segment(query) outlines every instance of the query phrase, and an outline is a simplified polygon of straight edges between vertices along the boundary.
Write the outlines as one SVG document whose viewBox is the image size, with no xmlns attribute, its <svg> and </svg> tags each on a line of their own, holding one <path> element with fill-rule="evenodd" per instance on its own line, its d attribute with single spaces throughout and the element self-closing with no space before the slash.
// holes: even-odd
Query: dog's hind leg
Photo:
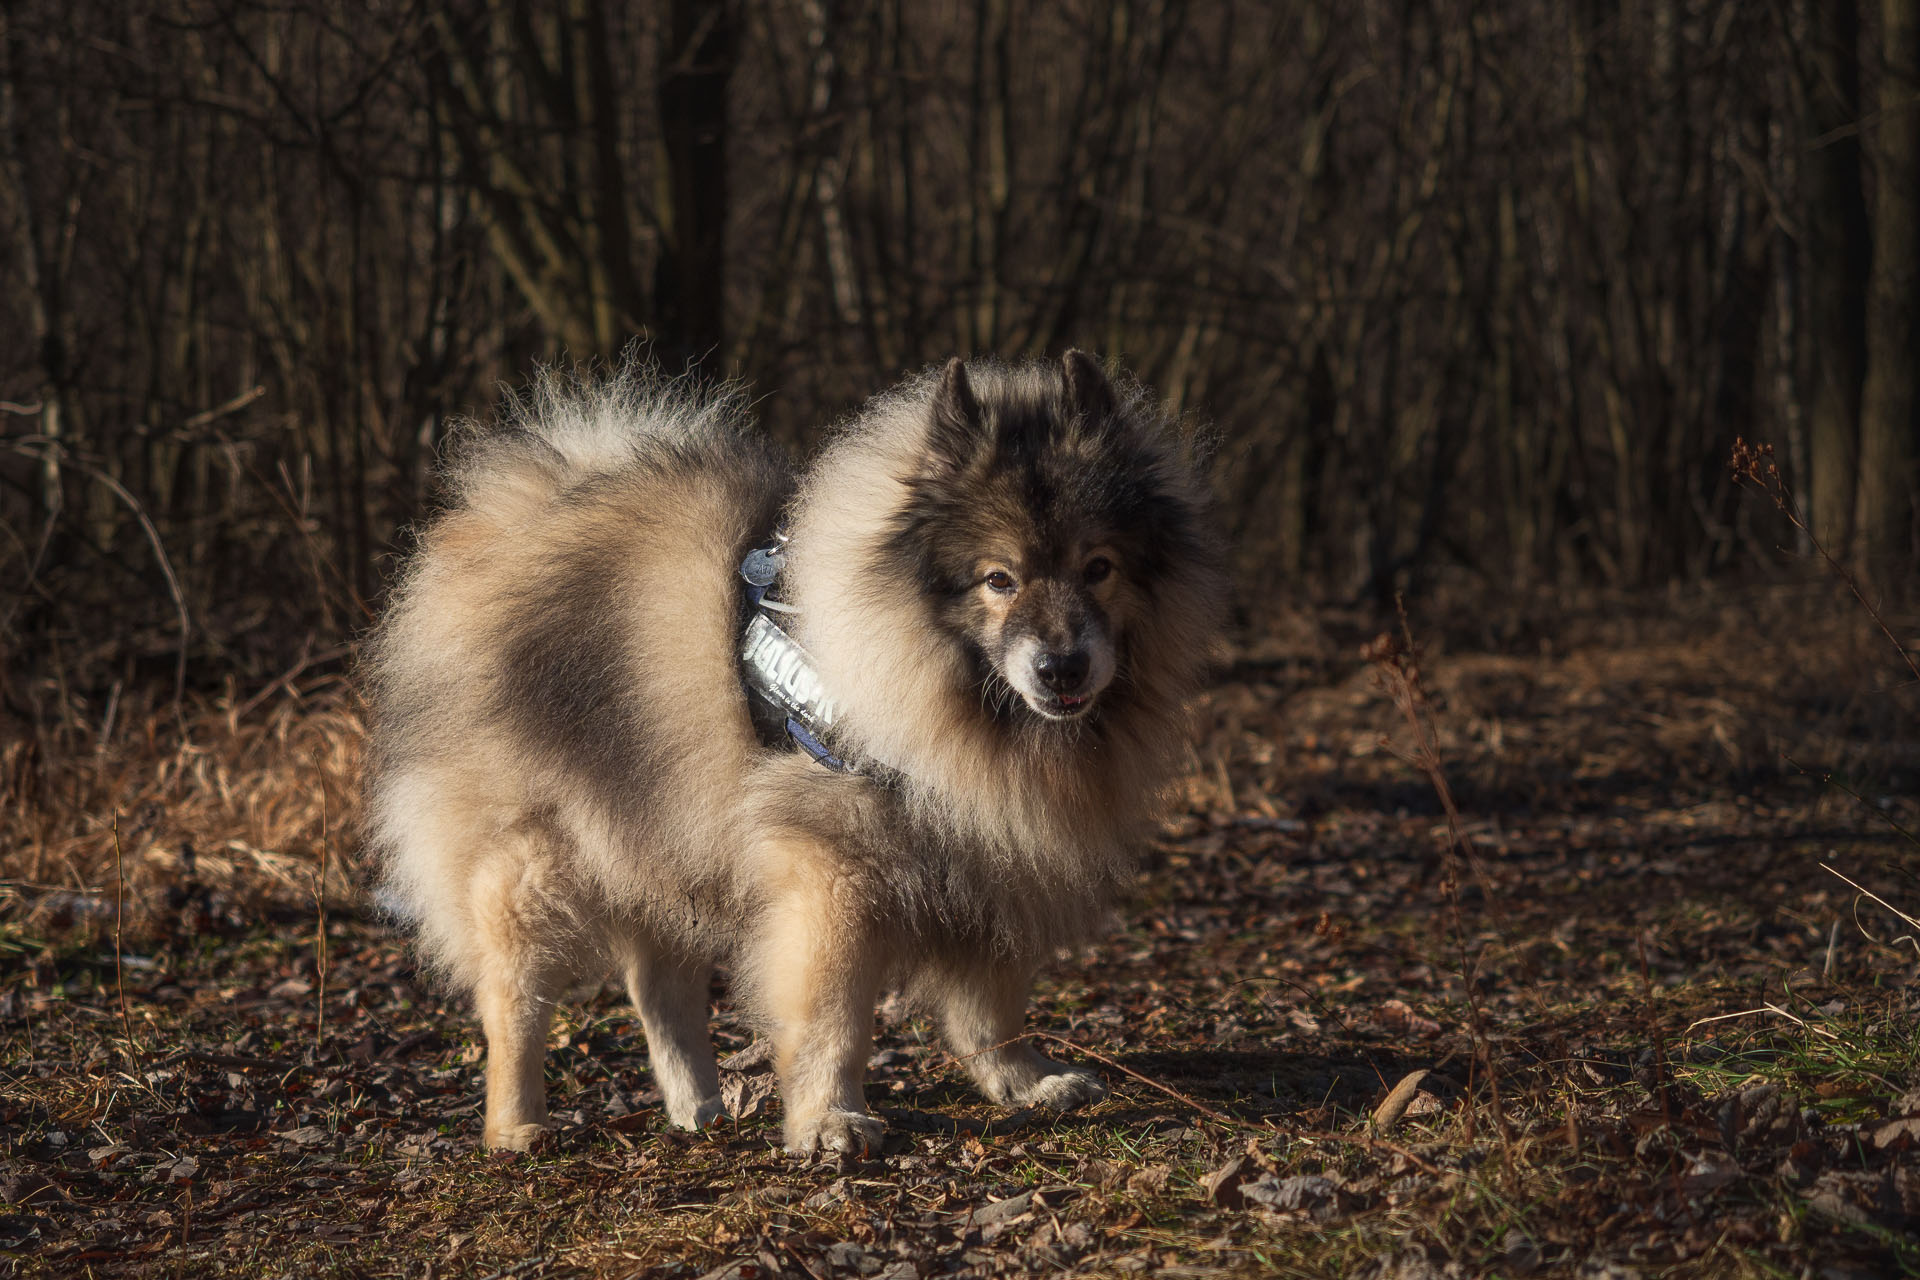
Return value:
<svg viewBox="0 0 1920 1280">
<path fill-rule="evenodd" d="M 1083 1070 L 1061 1066 L 1016 1037 L 1022 1035 L 1033 971 L 1001 963 L 928 967 L 915 976 L 910 994 L 935 1011 L 952 1054 L 960 1058 L 980 1089 L 993 1101 L 1025 1105 L 1036 1104 L 1066 1111 L 1101 1100 L 1109 1092 L 1098 1076 Z"/>
<path fill-rule="evenodd" d="M 622 962 L 628 993 L 642 1021 L 652 1069 L 670 1122 L 684 1129 L 699 1129 L 725 1114 L 708 1026 L 708 991 L 713 965 L 677 956 L 642 938 L 636 937 L 627 942 Z"/>
<path fill-rule="evenodd" d="M 482 980 L 475 993 L 487 1043 L 484 1143 L 487 1147 L 520 1150 L 530 1149 L 546 1131 L 547 1113 L 544 1076 L 546 1038 L 553 1010 L 552 996 L 541 989 L 544 984 L 526 981 L 527 975 L 507 974 Z"/>
<path fill-rule="evenodd" d="M 470 883 L 462 968 L 469 973 L 487 1044 L 484 1143 L 490 1147 L 525 1151 L 537 1142 L 548 1126 L 544 1071 L 547 1035 L 555 1001 L 577 976 L 581 931 L 576 918 L 566 905 L 570 898 L 554 884 L 554 868 L 539 831 L 523 830 L 511 834 L 477 869 Z"/>
</svg>

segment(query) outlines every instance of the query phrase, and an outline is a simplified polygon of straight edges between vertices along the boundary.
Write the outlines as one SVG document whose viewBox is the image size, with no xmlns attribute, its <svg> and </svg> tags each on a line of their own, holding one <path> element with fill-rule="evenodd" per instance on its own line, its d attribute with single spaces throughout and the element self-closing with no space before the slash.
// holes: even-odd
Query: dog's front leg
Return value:
<svg viewBox="0 0 1920 1280">
<path fill-rule="evenodd" d="M 1059 1065 L 1016 1037 L 1022 1035 L 1033 974 L 1032 968 L 1009 965 L 982 964 L 975 968 L 956 964 L 929 968 L 916 977 L 915 996 L 934 1007 L 953 1055 L 960 1058 L 982 1092 L 994 1102 L 1043 1105 L 1064 1111 L 1099 1101 L 1109 1092 L 1099 1077 L 1089 1072 Z"/>
<path fill-rule="evenodd" d="M 877 1151 L 883 1128 L 866 1110 L 863 1088 L 882 966 L 874 930 L 868 926 L 860 897 L 837 871 L 831 852 L 811 842 L 795 841 L 780 849 L 752 965 L 759 1003 L 771 1022 L 784 1111 L 784 1137 L 790 1152 L 826 1150 L 856 1154 Z"/>
<path fill-rule="evenodd" d="M 628 941 L 621 959 L 627 990 L 643 1024 L 651 1066 L 670 1122 L 684 1129 L 698 1130 L 725 1114 L 707 1020 L 712 963 L 678 955 L 647 938 L 636 936 Z"/>
</svg>

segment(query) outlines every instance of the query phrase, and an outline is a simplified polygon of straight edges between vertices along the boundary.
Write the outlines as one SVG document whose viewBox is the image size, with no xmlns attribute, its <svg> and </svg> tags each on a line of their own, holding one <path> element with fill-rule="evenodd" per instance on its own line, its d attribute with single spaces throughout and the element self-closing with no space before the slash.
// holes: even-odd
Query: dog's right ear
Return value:
<svg viewBox="0 0 1920 1280">
<path fill-rule="evenodd" d="M 968 466 L 987 443 L 980 407 L 971 387 L 962 358 L 954 357 L 945 366 L 932 402 L 929 444 L 934 455 L 958 471 Z"/>
<path fill-rule="evenodd" d="M 1096 431 L 1105 429 L 1115 409 L 1116 400 L 1113 388 L 1106 372 L 1094 357 L 1078 349 L 1069 349 L 1063 357 L 1063 372 L 1068 404 L 1077 417 Z"/>
</svg>

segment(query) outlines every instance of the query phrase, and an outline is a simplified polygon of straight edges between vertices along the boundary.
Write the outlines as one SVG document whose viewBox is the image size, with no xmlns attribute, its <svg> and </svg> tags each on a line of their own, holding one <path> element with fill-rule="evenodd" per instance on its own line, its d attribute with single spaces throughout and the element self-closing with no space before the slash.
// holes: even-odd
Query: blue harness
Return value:
<svg viewBox="0 0 1920 1280">
<path fill-rule="evenodd" d="M 769 542 L 751 549 L 739 567 L 749 611 L 739 651 L 744 679 L 757 713 L 756 722 L 781 734 L 817 762 L 837 772 L 868 773 L 837 754 L 827 744 L 838 710 L 822 686 L 810 654 L 791 636 L 781 618 L 793 616 L 792 607 L 769 596 L 785 565 L 787 534 L 777 529 Z"/>
</svg>

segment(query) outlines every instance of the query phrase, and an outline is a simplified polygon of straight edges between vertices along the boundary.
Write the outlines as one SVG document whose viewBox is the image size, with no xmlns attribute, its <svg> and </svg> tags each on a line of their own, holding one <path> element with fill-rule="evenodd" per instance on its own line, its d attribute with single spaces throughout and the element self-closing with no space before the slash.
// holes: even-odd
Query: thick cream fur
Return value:
<svg viewBox="0 0 1920 1280">
<path fill-rule="evenodd" d="M 1187 740 L 1187 708 L 1211 655 L 1225 586 L 1217 568 L 1197 563 L 1165 586 L 1158 607 L 1133 621 L 1133 663 L 1118 677 L 1131 682 L 1131 713 L 1108 724 L 1104 750 L 1039 750 L 1001 733 L 981 709 L 981 690 L 957 648 L 930 621 L 923 603 L 874 572 L 926 456 L 929 403 L 936 380 L 929 374 L 874 402 L 847 427 L 810 472 L 793 509 L 787 591 L 799 611 L 800 633 L 842 715 L 837 728 L 862 752 L 904 774 L 909 812 L 917 828 L 947 837 L 999 885 L 1004 900 L 1059 904 L 1052 918 L 1021 911 L 1023 941 L 1045 949 L 1078 941 L 1091 923 L 1089 898 L 1120 884 L 1159 811 Z M 1202 511 L 1207 504 L 1197 479 L 1176 454 L 1170 429 L 1134 390 L 1130 407 L 1156 434 L 1165 485 Z M 989 399 L 1006 371 L 989 364 L 969 368 L 979 397 Z"/>
<path fill-rule="evenodd" d="M 729 964 L 741 1005 L 774 1040 L 791 1149 L 862 1150 L 880 1139 L 860 1093 L 878 994 L 900 984 L 938 1017 L 956 1051 L 974 1054 L 1020 1033 L 1030 981 L 1043 959 L 1097 927 L 1128 874 L 1185 744 L 1186 706 L 1208 657 L 1224 584 L 1212 563 L 1195 563 L 1129 617 L 1124 706 L 1094 733 L 1011 738 L 985 714 L 974 675 L 913 593 L 877 586 L 891 528 L 925 459 L 929 377 L 876 400 L 843 429 L 797 490 L 742 422 L 738 404 L 630 373 L 596 384 L 546 378 L 501 433 L 474 434 L 450 470 L 451 508 L 426 528 L 371 648 L 367 672 L 374 738 L 367 799 L 385 899 L 416 931 L 429 962 L 476 1005 L 488 1038 L 486 1142 L 524 1149 L 544 1132 L 544 1040 L 553 1002 L 581 981 L 619 972 L 639 1012 L 669 1117 L 695 1127 L 721 1113 L 706 1020 L 708 982 L 715 963 Z M 854 753 L 899 771 L 897 785 L 831 772 L 790 751 L 767 751 L 754 736 L 738 672 L 738 561 L 788 502 L 791 557 L 785 587 Z M 1098 1098 L 1100 1082 L 1018 1045 L 982 1053 L 968 1065 L 995 1100 L 1072 1107 Z M 1125 408 L 1163 487 L 1200 512 L 1205 499 L 1150 403 L 1126 390 Z M 983 399 L 1010 373 L 982 364 L 974 376 Z"/>
</svg>

